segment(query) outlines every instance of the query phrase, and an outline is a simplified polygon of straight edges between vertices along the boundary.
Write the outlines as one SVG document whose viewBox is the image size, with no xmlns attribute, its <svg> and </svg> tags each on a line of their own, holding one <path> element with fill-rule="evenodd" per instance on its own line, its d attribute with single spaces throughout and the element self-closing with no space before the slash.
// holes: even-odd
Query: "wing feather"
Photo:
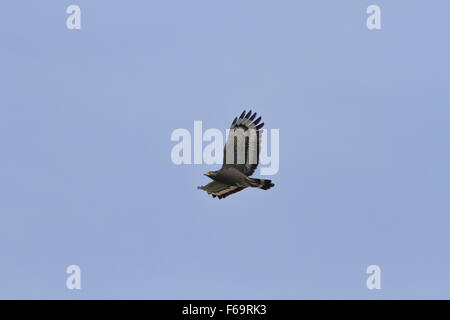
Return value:
<svg viewBox="0 0 450 320">
<path fill-rule="evenodd" d="M 222 168 L 233 167 L 237 169 L 248 176 L 252 175 L 256 169 L 259 163 L 260 143 L 261 129 L 265 123 L 258 124 L 262 117 L 260 117 L 254 121 L 252 120 L 256 117 L 256 113 L 252 114 L 251 109 L 248 113 L 244 110 L 239 118 L 233 121 L 225 147 L 224 152 L 223 164 Z"/>
<path fill-rule="evenodd" d="M 209 195 L 210 193 L 213 197 L 217 197 L 220 199 L 225 198 L 230 195 L 234 193 L 238 192 L 244 189 L 244 187 L 240 187 L 224 184 L 220 182 L 216 181 L 213 181 L 205 186 L 201 186 L 197 188 L 206 191 Z"/>
</svg>

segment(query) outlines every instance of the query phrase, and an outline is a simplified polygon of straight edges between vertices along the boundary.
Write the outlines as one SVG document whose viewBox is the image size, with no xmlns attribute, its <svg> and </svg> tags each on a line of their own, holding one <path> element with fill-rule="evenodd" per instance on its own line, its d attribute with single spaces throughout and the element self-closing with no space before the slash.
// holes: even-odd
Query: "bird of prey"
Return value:
<svg viewBox="0 0 450 320">
<path fill-rule="evenodd" d="M 203 186 L 199 186 L 198 189 L 204 190 L 213 197 L 221 199 L 240 191 L 248 187 L 254 187 L 266 190 L 274 186 L 271 180 L 251 178 L 259 163 L 260 141 L 261 129 L 265 123 L 257 124 L 261 121 L 261 117 L 254 120 L 257 114 L 250 110 L 247 114 L 245 109 L 238 119 L 237 116 L 232 123 L 227 141 L 225 145 L 223 163 L 221 170 L 207 172 L 205 175 L 215 181 Z"/>
</svg>

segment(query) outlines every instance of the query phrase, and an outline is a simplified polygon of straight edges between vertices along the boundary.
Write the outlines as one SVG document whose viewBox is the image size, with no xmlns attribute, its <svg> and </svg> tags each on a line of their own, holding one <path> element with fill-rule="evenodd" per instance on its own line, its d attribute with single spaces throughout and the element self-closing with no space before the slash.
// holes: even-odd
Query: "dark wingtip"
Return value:
<svg viewBox="0 0 450 320">
<path fill-rule="evenodd" d="M 239 118 L 242 119 L 245 115 L 246 111 L 244 110 L 240 116 Z"/>
<path fill-rule="evenodd" d="M 250 122 L 256 117 L 257 113 L 255 112 L 249 119 Z"/>
<path fill-rule="evenodd" d="M 262 119 L 261 116 L 257 118 L 253 123 L 255 125 L 257 125 L 261 120 Z"/>
<path fill-rule="evenodd" d="M 232 123 L 232 127 L 237 121 L 237 118 L 236 116 Z"/>
<path fill-rule="evenodd" d="M 256 127 L 257 130 L 261 129 L 264 125 L 264 122 L 262 123 L 257 126 Z"/>
<path fill-rule="evenodd" d="M 252 112 L 250 109 L 249 112 L 246 114 L 245 118 L 248 119 Z"/>
</svg>

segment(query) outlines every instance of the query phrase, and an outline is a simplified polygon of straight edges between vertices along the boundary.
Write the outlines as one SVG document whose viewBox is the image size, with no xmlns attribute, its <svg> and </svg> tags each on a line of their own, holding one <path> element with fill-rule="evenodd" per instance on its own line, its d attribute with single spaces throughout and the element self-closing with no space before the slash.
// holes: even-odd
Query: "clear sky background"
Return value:
<svg viewBox="0 0 450 320">
<path fill-rule="evenodd" d="M 409 298 L 450 298 L 450 86 L 450 1 L 361 0 L 321 1 L 7 1 L 1 2 L 0 20 L 0 298 L 118 299 L 210 299 Z M 193 129 L 193 120 L 202 120 L 204 128 L 226 129 L 245 107 L 262 115 L 267 129 L 280 129 L 280 171 L 271 177 L 277 186 L 269 191 L 247 190 L 219 201 L 196 188 L 209 182 L 204 172 L 217 169 L 219 165 L 174 165 L 170 159 L 172 130 L 179 128 Z M 66 266 L 74 264 L 81 266 L 82 290 L 66 290 Z M 73 3 L 81 7 L 82 30 L 66 29 L 66 8 Z M 381 7 L 382 30 L 368 31 L 366 8 L 373 3 Z M 366 289 L 366 267 L 373 264 L 381 266 L 381 290 Z"/>
</svg>

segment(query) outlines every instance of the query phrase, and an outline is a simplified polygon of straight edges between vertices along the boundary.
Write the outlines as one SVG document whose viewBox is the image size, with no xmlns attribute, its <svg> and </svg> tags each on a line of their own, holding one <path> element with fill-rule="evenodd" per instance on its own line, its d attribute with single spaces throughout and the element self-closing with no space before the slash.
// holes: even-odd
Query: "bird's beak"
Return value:
<svg viewBox="0 0 450 320">
<path fill-rule="evenodd" d="M 204 175 L 209 177 L 211 174 L 211 172 L 208 172 L 204 174 Z"/>
</svg>

